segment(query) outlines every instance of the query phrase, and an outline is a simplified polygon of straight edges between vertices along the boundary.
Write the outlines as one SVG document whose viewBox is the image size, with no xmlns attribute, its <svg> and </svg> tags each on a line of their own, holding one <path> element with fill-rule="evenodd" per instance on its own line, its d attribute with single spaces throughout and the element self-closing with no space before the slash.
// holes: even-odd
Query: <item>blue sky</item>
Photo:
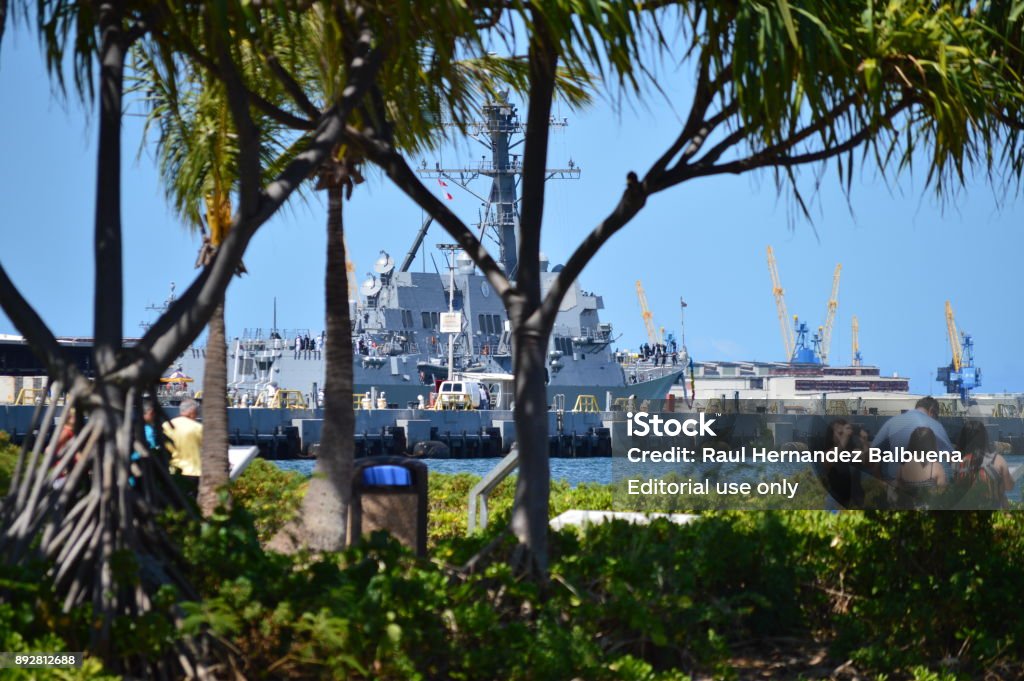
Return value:
<svg viewBox="0 0 1024 681">
<path fill-rule="evenodd" d="M 941 205 L 930 192 L 922 196 L 923 177 L 905 178 L 893 189 L 868 169 L 856 176 L 849 206 L 831 170 L 825 174 L 812 206 L 813 225 L 798 215 L 767 173 L 699 180 L 658 195 L 590 264 L 581 277 L 584 287 L 604 295 L 604 316 L 621 336 L 619 345 L 637 346 L 646 338 L 633 283 L 642 279 L 657 324 L 679 333 L 679 297 L 687 299 L 686 341 L 696 359 L 782 359 L 783 352 L 764 250 L 773 244 L 790 310 L 815 327 L 823 322 L 834 264 L 844 264 L 832 351 L 834 363 L 849 363 L 851 315 L 860 317 L 860 344 L 866 362 L 910 378 L 913 391 L 939 392 L 933 371 L 950 360 L 944 320 L 944 300 L 951 299 L 960 328 L 974 334 L 984 391 L 1024 390 L 1024 363 L 1020 359 L 1024 204 L 1016 194 L 1004 196 L 979 178 Z M 21 27 L 10 27 L 0 53 L 0 198 L 0 263 L 59 335 L 91 335 L 93 269 L 91 251 L 96 129 L 74 99 L 64 104 L 51 90 L 37 41 Z M 565 260 L 577 242 L 611 209 L 630 168 L 642 172 L 678 130 L 678 115 L 662 100 L 653 100 L 644 107 L 619 110 L 602 101 L 581 112 L 557 111 L 570 125 L 553 135 L 550 164 L 562 167 L 571 157 L 583 170 L 579 181 L 559 181 L 549 186 L 543 247 L 553 264 Z M 318 196 L 307 202 L 295 202 L 256 234 L 245 260 L 250 274 L 230 285 L 227 309 L 228 334 L 239 335 L 245 327 L 269 327 L 276 296 L 279 327 L 323 328 L 324 207 Z M 148 305 L 163 300 L 173 280 L 181 291 L 191 279 L 198 242 L 169 212 L 149 153 L 137 158 L 143 119 L 128 117 L 124 133 L 125 333 L 137 336 Z M 375 172 L 346 207 L 347 239 L 360 281 L 382 248 L 401 259 L 421 221 L 421 211 Z M 452 165 L 479 157 L 479 147 L 459 144 L 426 159 Z M 478 201 L 454 188 L 453 206 L 468 221 L 474 219 Z M 437 228 L 426 237 L 428 246 L 450 240 Z M 0 313 L 0 333 L 16 332 Z M 666 73 L 667 90 L 685 78 Z M 805 171 L 805 191 L 812 188 L 813 173 Z M 675 105 L 683 110 L 688 99 L 680 95 Z"/>
</svg>

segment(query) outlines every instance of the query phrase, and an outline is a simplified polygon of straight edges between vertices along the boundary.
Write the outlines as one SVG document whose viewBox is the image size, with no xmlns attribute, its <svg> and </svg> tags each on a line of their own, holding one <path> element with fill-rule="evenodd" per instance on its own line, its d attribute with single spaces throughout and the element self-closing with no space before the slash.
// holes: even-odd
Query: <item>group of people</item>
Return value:
<svg viewBox="0 0 1024 681">
<path fill-rule="evenodd" d="M 354 350 L 358 355 L 367 356 L 372 354 L 376 354 L 376 343 L 360 337 L 354 341 Z"/>
<path fill-rule="evenodd" d="M 935 398 L 925 397 L 917 402 L 914 409 L 889 419 L 872 439 L 865 428 L 838 418 L 827 426 L 823 450 L 858 451 L 866 454 L 869 447 L 885 451 L 930 452 L 961 452 L 962 460 L 946 469 L 939 461 L 917 460 L 900 463 L 868 463 L 864 456 L 861 464 L 837 463 L 821 465 L 817 471 L 827 490 L 827 506 L 833 509 L 845 508 L 886 507 L 909 509 L 926 509 L 938 502 L 942 507 L 1005 508 L 1008 504 L 1006 493 L 1014 487 L 1014 481 L 1004 458 L 992 449 L 984 423 L 972 420 L 965 422 L 954 446 L 938 419 L 939 403 Z"/>
<path fill-rule="evenodd" d="M 643 343 L 640 347 L 639 355 L 642 360 L 651 361 L 656 365 L 666 365 L 669 360 L 674 367 L 678 362 L 678 348 L 677 343 L 674 339 L 666 343 L 654 343 L 656 344 Z"/>
<path fill-rule="evenodd" d="M 198 487 L 198 479 L 202 471 L 201 458 L 203 427 L 198 420 L 199 406 L 195 400 L 187 398 L 180 403 L 178 416 L 160 423 L 156 403 L 150 398 L 144 398 L 142 405 L 143 431 L 147 452 L 133 450 L 130 456 L 131 465 L 128 481 L 131 486 L 138 487 L 145 478 L 147 468 L 156 465 L 167 467 L 171 473 L 181 476 L 186 487 L 195 492 Z M 75 457 L 70 465 L 64 465 L 62 472 L 53 482 L 54 488 L 61 488 L 67 480 L 67 476 L 79 454 L 75 443 L 84 423 L 78 412 L 73 407 L 69 407 L 70 411 L 62 426 L 57 445 L 57 467 L 63 457 Z"/>
<path fill-rule="evenodd" d="M 326 334 L 322 333 L 314 338 L 310 337 L 308 333 L 304 335 L 296 335 L 293 345 L 294 357 L 296 360 L 305 353 L 316 353 L 315 358 L 319 358 L 321 352 L 322 352 Z"/>
</svg>

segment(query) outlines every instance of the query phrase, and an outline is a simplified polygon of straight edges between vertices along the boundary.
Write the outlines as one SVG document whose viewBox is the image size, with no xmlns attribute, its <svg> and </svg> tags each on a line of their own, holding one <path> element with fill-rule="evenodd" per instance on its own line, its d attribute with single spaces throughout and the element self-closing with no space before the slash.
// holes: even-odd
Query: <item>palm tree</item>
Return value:
<svg viewBox="0 0 1024 681">
<path fill-rule="evenodd" d="M 395 126 L 398 143 L 410 150 L 432 142 L 439 127 L 433 114 L 445 105 L 458 121 L 464 119 L 477 90 L 469 84 L 482 84 L 497 77 L 522 81 L 522 63 L 490 58 L 459 60 L 459 51 L 481 52 L 477 27 L 481 17 L 459 4 L 424 1 L 368 10 L 356 4 L 345 9 L 316 4 L 294 16 L 263 15 L 258 26 L 233 27 L 239 76 L 258 97 L 253 99 L 259 118 L 261 149 L 284 150 L 284 157 L 301 153 L 303 147 L 290 144 L 342 99 L 353 76 L 350 65 L 359 63 L 366 48 L 363 26 L 378 22 L 392 33 L 396 21 L 417 36 L 390 44 L 389 59 L 376 75 L 384 96 L 361 101 L 349 118 L 357 128 L 378 120 Z M 299 516 L 275 537 L 271 545 L 284 551 L 302 545 L 326 550 L 342 547 L 353 463 L 352 354 L 343 233 L 343 200 L 360 180 L 361 157 L 351 148 L 339 144 L 317 170 L 317 188 L 328 193 L 327 230 L 325 393 L 324 422 L 317 465 Z M 154 101 L 154 118 L 161 120 L 161 165 L 171 201 L 189 224 L 203 225 L 198 207 L 216 186 L 227 187 L 238 160 L 231 144 L 233 130 L 217 123 L 233 123 L 217 113 L 229 109 L 231 93 L 199 72 L 197 65 L 184 74 L 161 68 L 159 55 L 146 61 L 144 70 L 154 80 L 141 86 Z M 224 412 L 210 403 L 217 377 L 209 374 L 205 381 L 207 433 L 204 441 L 220 455 L 224 449 L 211 418 Z M 207 356 L 207 373 L 214 369 L 212 352 L 218 330 L 212 325 Z"/>
<path fill-rule="evenodd" d="M 148 122 L 159 129 L 156 144 L 158 164 L 168 200 L 185 224 L 204 235 L 196 264 L 197 268 L 209 265 L 230 229 L 232 221 L 231 192 L 237 181 L 238 166 L 236 136 L 223 84 L 199 69 L 191 68 L 177 78 L 163 71 L 156 62 L 139 50 L 137 70 L 142 76 L 133 90 L 144 93 L 150 109 Z M 202 513 L 207 516 L 218 506 L 220 494 L 228 494 L 229 474 L 227 408 L 227 347 L 224 316 L 224 297 L 216 304 L 208 326 L 203 379 L 203 406 L 204 424 L 198 504 Z M 264 144 L 261 148 L 266 166 L 272 167 L 280 163 L 279 150 Z M 275 129 L 271 121 L 260 121 L 269 132 Z M 238 274 L 244 273 L 244 266 L 239 265 Z"/>
<path fill-rule="evenodd" d="M 170 585 L 182 599 L 197 599 L 179 551 L 157 520 L 165 508 L 189 508 L 162 466 L 154 466 L 145 490 L 128 484 L 133 452 L 145 453 L 139 411 L 142 393 L 199 334 L 221 299 L 254 233 L 285 203 L 297 185 L 318 167 L 339 143 L 349 114 L 362 97 L 380 63 L 375 26 L 359 21 L 363 50 L 347 72 L 350 88 L 296 137 L 299 151 L 275 169 L 262 162 L 260 133 L 251 115 L 250 102 L 263 100 L 239 74 L 240 61 L 230 47 L 254 16 L 247 2 L 203 3 L 184 3 L 155 10 L 153 4 L 113 0 L 99 4 L 55 0 L 38 3 L 38 27 L 54 79 L 62 88 L 66 64 L 71 64 L 77 92 L 85 102 L 96 101 L 99 137 L 95 212 L 94 353 L 95 381 L 83 376 L 37 312 L 0 266 L 0 306 L 47 366 L 54 394 L 66 393 L 67 405 L 76 405 L 86 418 L 80 433 L 58 453 L 59 432 L 71 409 L 59 416 L 56 401 L 37 411 L 33 424 L 35 437 L 25 442 L 8 495 L 0 502 L 0 559 L 10 565 L 51 565 L 46 576 L 65 611 L 88 604 L 96 623 L 88 649 L 128 675 L 170 677 L 205 674 L 203 654 L 190 638 L 157 659 L 144 658 L 113 636 L 115 617 L 137 618 L 152 613 L 158 592 Z M 127 53 L 142 38 L 170 64 L 185 65 L 190 58 L 223 81 L 238 150 L 237 209 L 214 256 L 184 292 L 137 342 L 125 347 L 122 337 L 123 273 L 121 259 L 121 136 Z M 61 474 L 67 474 L 62 487 L 52 484 Z"/>
<path fill-rule="evenodd" d="M 270 547 L 288 552 L 301 546 L 318 550 L 337 550 L 345 544 L 354 463 L 353 356 L 344 234 L 343 203 L 363 180 L 360 168 L 364 162 L 357 149 L 341 144 L 318 171 L 315 189 L 327 192 L 325 299 L 325 366 L 323 423 L 316 465 L 299 514 L 272 539 Z M 398 141 L 405 150 L 418 150 L 437 142 L 441 128 L 433 113 L 443 108 L 451 111 L 456 122 L 466 120 L 476 97 L 496 81 L 515 83 L 523 81 L 520 63 L 491 57 L 471 59 L 460 58 L 459 49 L 479 52 L 480 44 L 475 29 L 479 17 L 460 5 L 429 2 L 401 3 L 396 10 L 408 14 L 408 20 L 425 28 L 438 21 L 449 35 L 463 35 L 462 41 L 419 39 L 418 45 L 432 54 L 428 62 L 415 50 L 403 50 L 378 75 L 379 96 L 369 98 L 354 112 L 350 126 L 385 125 L 395 130 Z M 275 53 L 263 56 L 267 69 L 278 74 L 286 68 L 292 76 L 287 92 L 299 114 L 311 115 L 326 108 L 340 95 L 340 86 L 346 82 L 346 65 L 352 63 L 358 49 L 354 31 L 355 17 L 339 11 L 330 14 L 318 6 L 303 15 L 300 30 L 278 35 Z"/>
</svg>

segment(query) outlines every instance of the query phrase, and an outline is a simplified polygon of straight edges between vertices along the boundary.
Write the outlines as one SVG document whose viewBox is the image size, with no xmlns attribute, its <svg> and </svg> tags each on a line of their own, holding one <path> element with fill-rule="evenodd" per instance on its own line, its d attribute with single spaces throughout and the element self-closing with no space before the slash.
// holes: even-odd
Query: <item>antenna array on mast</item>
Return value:
<svg viewBox="0 0 1024 681">
<path fill-rule="evenodd" d="M 518 179 L 522 172 L 521 155 L 511 152 L 525 140 L 526 126 L 519 119 L 515 105 L 509 103 L 507 90 L 482 107 L 485 120 L 469 124 L 470 135 L 490 152 L 490 159 L 485 153 L 477 163 L 465 164 L 460 167 L 443 168 L 439 162 L 431 169 L 424 160 L 417 172 L 423 178 L 451 181 L 481 201 L 480 238 L 489 235 L 497 241 L 500 251 L 499 262 L 511 280 L 517 273 L 518 251 L 517 231 L 519 219 Z M 571 159 L 565 168 L 546 169 L 546 179 L 579 179 L 581 170 Z M 469 184 L 481 176 L 492 178 L 491 189 L 486 197 L 475 193 L 469 188 Z M 558 120 L 552 117 L 548 127 L 564 127 L 569 123 L 564 119 Z M 514 135 L 520 135 L 519 139 L 513 140 Z"/>
</svg>

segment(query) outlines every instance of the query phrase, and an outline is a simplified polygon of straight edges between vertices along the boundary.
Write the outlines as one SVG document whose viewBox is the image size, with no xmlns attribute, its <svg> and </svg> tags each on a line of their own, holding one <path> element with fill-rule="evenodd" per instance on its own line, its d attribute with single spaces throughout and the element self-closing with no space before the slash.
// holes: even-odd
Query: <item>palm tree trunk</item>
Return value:
<svg viewBox="0 0 1024 681">
<path fill-rule="evenodd" d="M 201 457 L 201 472 L 197 502 L 201 511 L 207 517 L 217 508 L 219 491 L 227 485 L 229 478 L 227 396 L 227 360 L 223 299 L 217 306 L 209 323 L 203 382 L 203 437 Z"/>
<path fill-rule="evenodd" d="M 120 184 L 121 156 L 121 121 L 125 49 L 122 28 L 122 8 L 117 4 L 104 4 L 100 7 L 99 26 L 101 35 L 99 94 L 99 130 L 94 239 L 94 351 L 97 373 L 101 375 L 114 370 L 121 349 L 123 329 L 123 295 Z"/>
<path fill-rule="evenodd" d="M 313 476 L 303 502 L 300 518 L 281 531 L 269 544 L 276 550 L 290 550 L 301 544 L 313 550 L 326 551 L 340 550 L 345 545 L 354 461 L 353 438 L 355 419 L 352 402 L 353 380 L 353 359 L 346 257 L 343 234 L 343 186 L 334 182 L 328 186 L 327 255 L 325 282 L 326 321 L 324 403 L 323 423 L 319 452 Z"/>
<path fill-rule="evenodd" d="M 517 480 L 511 527 L 519 542 L 519 548 L 515 562 L 519 571 L 542 580 L 546 578 L 548 563 L 548 536 L 550 479 L 545 357 L 547 349 L 547 335 L 527 324 L 517 324 L 514 329 L 515 403 L 514 416 L 519 456 L 519 473 Z"/>
</svg>

